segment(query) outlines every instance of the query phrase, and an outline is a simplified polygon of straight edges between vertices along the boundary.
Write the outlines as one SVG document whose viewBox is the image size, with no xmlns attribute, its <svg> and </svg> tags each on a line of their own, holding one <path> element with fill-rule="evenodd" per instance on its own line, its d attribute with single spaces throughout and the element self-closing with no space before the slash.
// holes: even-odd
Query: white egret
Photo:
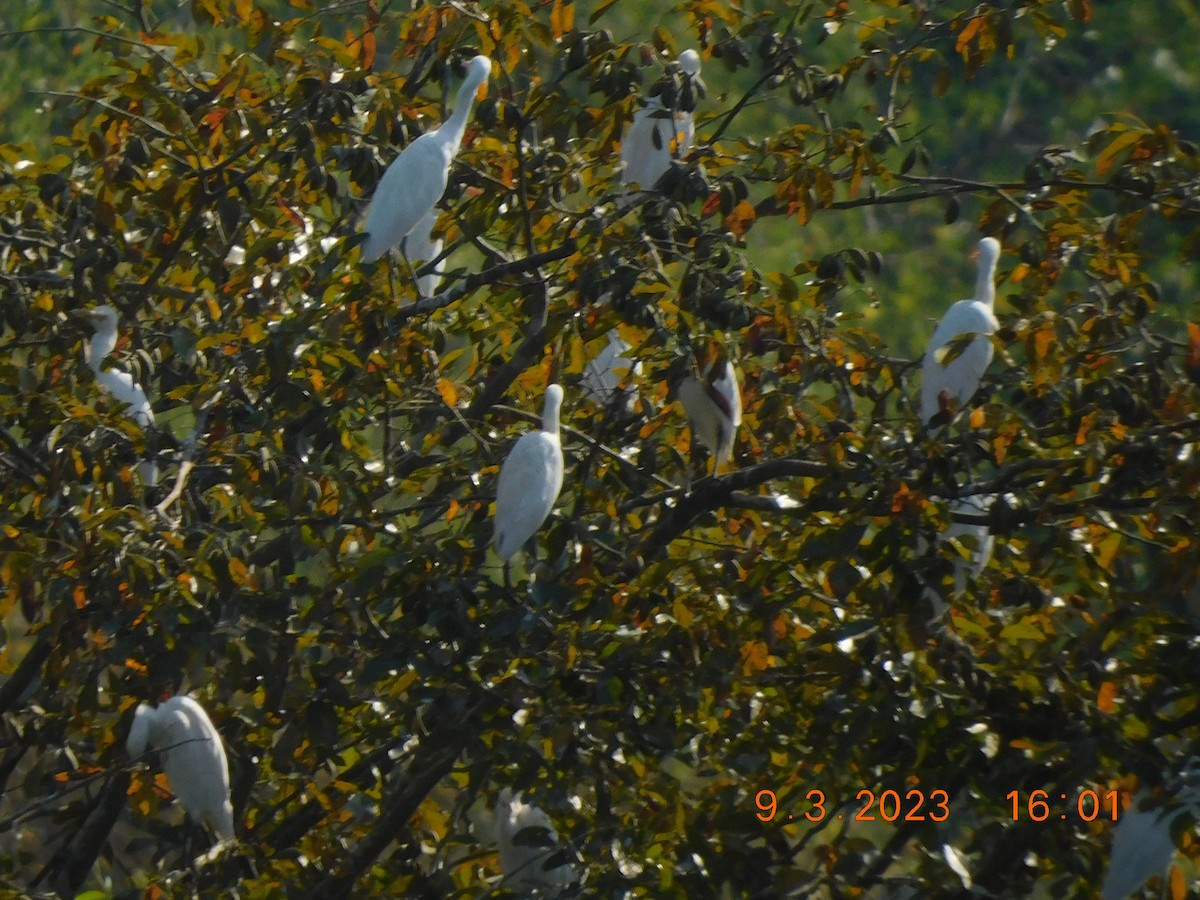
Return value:
<svg viewBox="0 0 1200 900">
<path fill-rule="evenodd" d="M 938 414 L 947 400 L 953 400 L 960 406 L 968 402 L 977 390 L 981 379 L 993 356 L 993 349 L 990 336 L 1000 327 L 994 313 L 995 289 L 995 272 L 1001 250 L 999 241 L 987 236 L 978 243 L 978 270 L 974 297 L 954 303 L 941 319 L 927 346 L 922 364 L 921 419 L 927 423 Z M 955 339 L 968 334 L 977 335 L 956 357 L 947 363 L 944 358 Z"/>
<path fill-rule="evenodd" d="M 694 138 L 693 112 L 689 110 L 668 109 L 658 95 L 648 98 L 644 107 L 638 110 L 622 138 L 620 155 L 622 184 L 636 183 L 644 190 L 651 190 L 670 166 L 672 158 L 682 158 L 690 148 Z M 680 54 L 678 62 L 686 77 L 693 79 L 699 78 L 701 59 L 697 51 L 689 49 Z"/>
<path fill-rule="evenodd" d="M 585 366 L 581 379 L 581 386 L 585 395 L 595 404 L 606 409 L 621 395 L 625 396 L 627 405 L 632 402 L 637 392 L 632 383 L 622 386 L 622 382 L 641 372 L 641 364 L 622 355 L 632 349 L 630 345 L 621 338 L 616 328 L 612 328 L 607 335 L 607 345 Z"/>
<path fill-rule="evenodd" d="M 742 419 L 742 400 L 735 370 L 731 362 L 718 358 L 708 368 L 701 379 L 690 372 L 679 385 L 678 394 L 690 422 L 693 440 L 705 446 L 714 455 L 714 474 L 723 463 L 731 460 L 737 431 Z"/>
<path fill-rule="evenodd" d="M 1138 892 L 1148 879 L 1156 875 L 1166 877 L 1176 850 L 1176 843 L 1171 830 L 1176 819 L 1185 814 L 1194 819 L 1200 816 L 1200 792 L 1197 788 L 1194 762 L 1176 782 L 1165 789 L 1169 797 L 1156 802 L 1145 788 L 1137 791 L 1127 809 L 1119 811 L 1111 848 L 1109 867 L 1101 891 L 1101 900 L 1122 900 Z"/>
<path fill-rule="evenodd" d="M 171 788 L 192 819 L 208 827 L 222 841 L 234 839 L 234 826 L 227 758 L 221 738 L 205 711 L 197 701 L 185 694 L 169 698 L 156 708 L 141 703 L 136 710 L 126 745 L 129 756 L 139 757 L 150 747 L 158 751 Z"/>
<path fill-rule="evenodd" d="M 117 339 L 118 313 L 114 307 L 106 305 L 84 311 L 83 315 L 93 327 L 94 334 L 85 354 L 88 363 L 101 389 L 125 406 L 130 417 L 143 429 L 147 429 L 156 421 L 145 391 L 129 373 L 113 368 L 107 369 L 103 368 L 104 359 L 115 350 Z M 138 470 L 143 484 L 151 486 L 157 484 L 158 474 L 157 466 L 151 459 L 138 464 Z"/>
<path fill-rule="evenodd" d="M 523 434 L 512 448 L 501 467 L 497 490 L 493 542 L 498 556 L 506 563 L 537 532 L 547 518 L 557 499 L 563 483 L 564 463 L 559 433 L 559 418 L 564 389 L 559 384 L 550 384 L 545 391 L 542 429 Z"/>
<path fill-rule="evenodd" d="M 533 889 L 561 888 L 571 884 L 576 880 L 575 868 L 560 843 L 558 834 L 546 813 L 540 807 L 522 802 L 520 794 L 514 795 L 510 788 L 505 788 L 500 793 L 495 812 L 495 826 L 496 840 L 499 847 L 499 859 L 505 886 Z"/>
<path fill-rule="evenodd" d="M 364 263 L 374 262 L 402 243 L 431 213 L 447 188 L 451 165 L 463 139 L 467 121 L 477 94 L 482 94 L 491 69 L 491 61 L 481 54 L 469 62 L 465 79 L 457 94 L 454 110 L 441 126 L 420 136 L 407 146 L 387 168 L 372 198 L 363 228 L 366 238 L 362 245 L 361 258 Z"/>
</svg>

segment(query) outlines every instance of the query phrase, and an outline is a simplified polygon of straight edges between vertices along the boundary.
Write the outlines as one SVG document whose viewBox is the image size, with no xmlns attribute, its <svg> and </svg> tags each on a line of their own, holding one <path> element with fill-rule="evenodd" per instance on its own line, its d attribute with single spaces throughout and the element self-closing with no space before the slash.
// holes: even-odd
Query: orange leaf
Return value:
<svg viewBox="0 0 1200 900">
<path fill-rule="evenodd" d="M 86 604 L 87 598 L 86 590 L 82 584 L 77 584 L 73 591 L 73 600 L 77 609 L 83 609 Z"/>
<path fill-rule="evenodd" d="M 439 378 L 437 385 L 438 392 L 447 406 L 453 407 L 458 404 L 459 394 L 454 383 L 448 379 L 444 378 Z"/>
<path fill-rule="evenodd" d="M 229 573 L 233 580 L 240 585 L 246 583 L 249 579 L 249 573 L 248 568 L 244 562 L 239 559 L 234 558 L 229 561 L 228 568 Z"/>
<path fill-rule="evenodd" d="M 368 69 L 373 68 L 376 52 L 376 40 L 374 31 L 368 31 L 363 34 L 361 41 L 361 48 L 359 56 L 361 68 Z"/>
<path fill-rule="evenodd" d="M 773 621 L 770 626 L 773 638 L 778 641 L 785 639 L 788 631 L 788 618 L 781 612 Z"/>
<path fill-rule="evenodd" d="M 982 428 L 985 422 L 985 415 L 982 407 L 975 407 L 970 414 L 969 423 L 971 427 L 977 429 Z"/>
<path fill-rule="evenodd" d="M 298 228 L 303 230 L 305 224 L 303 218 L 284 202 L 281 196 L 277 193 L 275 197 L 276 204 L 292 222 Z"/>
<path fill-rule="evenodd" d="M 457 515 L 461 508 L 460 505 L 456 499 L 451 499 L 446 515 L 446 521 L 448 522 L 452 521 Z"/>
<path fill-rule="evenodd" d="M 1188 323 L 1189 346 L 1188 349 L 1188 365 L 1189 369 L 1200 369 L 1200 324 L 1194 323 Z"/>
<path fill-rule="evenodd" d="M 144 676 L 148 674 L 148 667 L 144 664 L 132 658 L 127 658 L 125 661 L 126 668 L 130 669 Z"/>
<path fill-rule="evenodd" d="M 743 674 L 748 675 L 766 670 L 768 666 L 769 656 L 769 651 L 766 644 L 760 641 L 750 641 L 742 647 L 740 655 Z"/>
<path fill-rule="evenodd" d="M 550 22 L 554 40 L 560 40 L 564 34 L 573 28 L 574 16 L 574 5 L 573 0 L 554 0 L 550 15 Z"/>
<path fill-rule="evenodd" d="M 979 32 L 983 24 L 983 17 L 975 17 L 969 21 L 960 33 L 956 43 L 956 52 L 963 53 L 964 51 Z"/>
<path fill-rule="evenodd" d="M 725 227 L 738 236 L 743 236 L 756 219 L 756 212 L 753 205 L 746 200 L 742 200 L 725 219 Z"/>
<path fill-rule="evenodd" d="M 1102 712 L 1110 714 L 1115 710 L 1115 701 L 1117 694 L 1117 688 L 1115 683 L 1111 681 L 1104 681 L 1100 687 L 1097 698 L 1097 703 L 1098 707 Z"/>
<path fill-rule="evenodd" d="M 706 200 L 702 208 L 702 217 L 706 217 L 712 215 L 718 211 L 720 207 L 720 196 L 718 192 L 714 192 Z"/>
<path fill-rule="evenodd" d="M 1097 411 L 1088 414 L 1082 417 L 1080 423 L 1077 433 L 1075 442 L 1077 446 L 1083 445 L 1088 434 L 1091 430 L 1099 416 L 1099 412 Z"/>
<path fill-rule="evenodd" d="M 1170 890 L 1172 900 L 1185 900 L 1188 893 L 1186 883 L 1182 871 L 1178 865 L 1172 865 L 1170 875 Z"/>
</svg>

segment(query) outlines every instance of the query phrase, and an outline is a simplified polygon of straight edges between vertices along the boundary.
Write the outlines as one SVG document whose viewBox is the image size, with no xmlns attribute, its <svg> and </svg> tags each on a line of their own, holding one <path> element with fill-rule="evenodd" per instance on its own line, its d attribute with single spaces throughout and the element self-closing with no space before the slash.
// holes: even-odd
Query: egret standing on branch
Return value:
<svg viewBox="0 0 1200 900">
<path fill-rule="evenodd" d="M 994 355 L 990 336 L 1000 327 L 994 313 L 995 289 L 995 273 L 1001 248 L 997 239 L 985 237 L 977 245 L 978 271 L 974 297 L 954 303 L 941 319 L 926 349 L 922 365 L 921 412 L 923 422 L 927 424 L 952 400 L 960 407 L 968 402 L 978 389 L 982 376 Z M 957 339 L 972 334 L 977 335 L 949 362 L 944 361 Z"/>
<path fill-rule="evenodd" d="M 145 392 L 129 373 L 114 369 L 103 369 L 103 361 L 115 349 L 117 341 L 118 313 L 115 308 L 107 305 L 86 310 L 83 314 L 95 331 L 86 353 L 87 362 L 102 390 L 127 407 L 128 414 L 143 430 L 148 429 L 154 422 L 154 415 Z M 157 466 L 152 460 L 147 460 L 137 466 L 143 484 L 150 486 L 157 484 L 158 474 Z"/>
<path fill-rule="evenodd" d="M 137 707 L 126 745 L 130 757 L 139 757 L 150 747 L 160 752 L 162 765 L 172 789 L 192 819 L 208 827 L 222 842 L 234 839 L 234 827 L 227 759 L 221 737 L 200 704 L 190 696 L 180 695 L 166 700 L 156 708 L 143 703 Z"/>
<path fill-rule="evenodd" d="M 700 83 L 701 58 L 697 52 L 689 49 L 680 54 L 678 62 L 687 83 L 682 98 L 672 97 L 665 104 L 662 95 L 649 96 L 644 107 L 636 112 L 631 124 L 622 137 L 620 154 L 622 184 L 636 183 L 644 190 L 652 190 L 669 167 L 673 158 L 681 158 L 689 151 L 694 137 L 694 124 L 693 119 L 695 89 L 690 85 Z"/>
<path fill-rule="evenodd" d="M 564 463 L 559 431 L 560 408 L 563 400 L 563 388 L 557 384 L 550 384 L 545 391 L 542 429 L 523 434 L 512 448 L 501 467 L 497 490 L 493 543 L 500 559 L 507 563 L 544 523 L 558 497 L 563 481 Z"/>
<path fill-rule="evenodd" d="M 714 475 L 722 464 L 731 460 L 737 431 L 742 419 L 742 401 L 735 369 L 722 353 L 708 368 L 700 379 L 691 371 L 679 384 L 678 393 L 692 428 L 693 456 L 697 441 L 708 449 L 714 458 Z"/>
<path fill-rule="evenodd" d="M 483 96 L 492 64 L 486 56 L 479 55 L 469 61 L 466 77 L 458 92 L 453 112 L 441 126 L 420 136 L 407 146 L 387 168 L 372 198 L 363 228 L 366 238 L 362 244 L 361 258 L 364 263 L 372 263 L 399 246 L 403 257 L 412 270 L 403 242 L 434 209 L 447 187 L 451 165 L 463 139 L 467 121 L 477 94 Z M 428 244 L 427 229 L 422 236 Z"/>
</svg>

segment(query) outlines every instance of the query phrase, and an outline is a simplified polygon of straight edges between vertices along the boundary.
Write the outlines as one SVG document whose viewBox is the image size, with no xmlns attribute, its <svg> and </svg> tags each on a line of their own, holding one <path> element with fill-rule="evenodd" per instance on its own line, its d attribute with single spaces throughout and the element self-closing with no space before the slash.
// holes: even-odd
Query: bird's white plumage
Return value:
<svg viewBox="0 0 1200 900">
<path fill-rule="evenodd" d="M 362 245 L 361 258 L 364 263 L 374 262 L 399 245 L 433 209 L 444 193 L 448 183 L 450 167 L 461 143 L 476 93 L 489 77 L 492 62 L 485 56 L 475 56 L 468 65 L 466 77 L 457 94 L 454 111 L 440 127 L 421 135 L 405 148 L 388 167 L 373 196 L 363 228 L 367 236 Z"/>
<path fill-rule="evenodd" d="M 693 114 L 688 111 L 673 111 L 665 108 L 659 97 L 650 97 L 645 106 L 637 111 L 622 138 L 620 155 L 622 184 L 636 184 L 644 190 L 651 190 L 670 166 L 672 158 L 681 158 L 689 151 L 694 139 L 694 127 Z M 684 72 L 694 78 L 700 73 L 700 56 L 695 50 L 687 50 L 680 54 L 679 63 Z"/>
<path fill-rule="evenodd" d="M 1101 900 L 1122 900 L 1138 892 L 1148 879 L 1156 875 L 1165 877 L 1176 851 L 1176 841 L 1172 834 L 1173 823 L 1180 815 L 1200 816 L 1200 794 L 1196 781 L 1197 773 L 1194 766 L 1184 772 L 1182 779 L 1166 797 L 1156 802 L 1144 788 L 1134 795 L 1128 808 L 1120 812 L 1114 832 L 1108 869 L 1101 891 Z"/>
<path fill-rule="evenodd" d="M 718 467 L 731 459 L 737 430 L 742 418 L 742 401 L 735 370 L 731 362 L 725 361 L 722 369 L 714 372 L 714 367 L 721 364 L 716 360 L 700 379 L 690 372 L 679 384 L 678 393 L 690 423 L 693 436 L 713 454 Z"/>
<path fill-rule="evenodd" d="M 558 888 L 567 886 L 577 880 L 573 864 L 564 857 L 557 832 L 546 813 L 539 806 L 524 803 L 519 794 L 515 795 L 508 787 L 501 792 L 495 811 L 495 829 L 501 869 L 505 877 L 504 886 L 534 889 Z"/>
<path fill-rule="evenodd" d="M 622 384 L 641 372 L 641 364 L 623 355 L 632 348 L 614 328 L 608 332 L 606 346 L 585 366 L 581 379 L 581 386 L 585 395 L 595 404 L 607 408 L 622 393 L 631 401 L 636 394 L 636 388 L 628 384 L 622 388 Z"/>
<path fill-rule="evenodd" d="M 221 737 L 201 705 L 188 695 L 177 695 L 154 707 L 144 704 L 138 705 L 126 744 L 127 752 L 134 757 L 142 755 L 148 747 L 157 750 L 172 790 L 193 819 L 208 826 L 221 841 L 234 839 L 234 828 L 227 758 Z"/>
<path fill-rule="evenodd" d="M 994 313 L 995 289 L 995 272 L 1000 253 L 1000 243 L 989 237 L 981 240 L 978 246 L 978 271 L 974 297 L 954 303 L 941 319 L 927 346 L 922 365 L 921 416 L 926 423 L 938 413 L 941 407 L 939 400 L 943 392 L 960 406 L 968 402 L 977 390 L 983 374 L 992 359 L 993 351 L 990 336 L 1000 327 Z M 942 363 L 948 347 L 958 336 L 968 334 L 978 334 L 963 351 L 946 365 Z"/>
<path fill-rule="evenodd" d="M 88 348 L 87 361 L 100 388 L 125 406 L 128 414 L 144 430 L 152 425 L 155 420 L 147 395 L 131 374 L 114 368 L 103 369 L 104 359 L 115 350 L 117 340 L 118 314 L 115 308 L 108 305 L 86 310 L 84 314 L 95 330 Z M 156 485 L 158 477 L 157 465 L 148 459 L 137 466 L 143 484 Z"/>
<path fill-rule="evenodd" d="M 564 393 L 560 385 L 552 384 L 546 387 L 542 430 L 528 432 L 520 437 L 501 466 L 497 490 L 493 543 L 500 558 L 507 562 L 542 525 L 556 502 L 563 480 L 564 464 L 559 432 L 559 415 Z"/>
<path fill-rule="evenodd" d="M 992 555 L 994 539 L 986 525 L 953 521 L 938 536 L 939 543 L 954 538 L 968 537 L 973 538 L 970 562 L 956 555 L 954 561 L 955 592 L 960 595 L 965 591 L 968 575 L 973 578 L 978 577 L 986 566 Z M 986 515 L 994 499 L 993 495 L 975 494 L 952 501 L 949 512 L 975 516 Z"/>
<path fill-rule="evenodd" d="M 444 241 L 440 238 L 434 239 L 432 233 L 438 214 L 435 206 L 418 222 L 403 240 L 405 254 L 415 268 L 420 263 L 427 263 L 436 259 L 442 252 Z M 432 296 L 439 286 L 445 263 L 443 258 L 437 262 L 432 271 L 418 277 L 417 284 L 419 292 L 426 297 Z"/>
</svg>

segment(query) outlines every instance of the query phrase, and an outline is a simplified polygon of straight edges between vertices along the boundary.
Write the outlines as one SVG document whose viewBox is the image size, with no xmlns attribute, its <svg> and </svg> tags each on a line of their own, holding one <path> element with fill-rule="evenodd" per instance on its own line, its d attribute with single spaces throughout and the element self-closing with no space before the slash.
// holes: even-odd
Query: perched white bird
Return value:
<svg viewBox="0 0 1200 900">
<path fill-rule="evenodd" d="M 694 138 L 693 112 L 689 111 L 667 109 L 659 96 L 648 98 L 645 106 L 636 112 L 631 124 L 622 137 L 620 155 L 622 184 L 636 183 L 644 190 L 651 190 L 670 166 L 672 158 L 681 158 L 689 151 Z M 701 58 L 695 50 L 687 50 L 680 54 L 679 63 L 687 78 L 698 78 L 701 68 Z"/>
<path fill-rule="evenodd" d="M 595 404 L 606 409 L 622 394 L 628 403 L 632 402 L 637 392 L 632 384 L 622 386 L 622 382 L 628 381 L 630 377 L 641 373 L 641 364 L 624 356 L 631 348 L 614 328 L 607 333 L 607 345 L 585 366 L 581 379 L 581 386 L 585 395 Z"/>
<path fill-rule="evenodd" d="M 435 206 L 419 221 L 402 241 L 404 254 L 410 261 L 427 263 L 439 258 L 443 248 L 442 238 L 433 239 L 432 233 L 438 214 Z M 444 270 L 445 259 L 438 261 L 431 271 L 417 278 L 418 290 L 422 296 L 429 297 L 436 293 Z"/>
<path fill-rule="evenodd" d="M 387 168 L 373 196 L 363 228 L 367 236 L 362 245 L 361 258 L 364 263 L 374 262 L 399 245 L 429 215 L 446 190 L 451 165 L 463 139 L 467 122 L 477 93 L 481 93 L 490 73 L 491 61 L 483 55 L 473 58 L 468 65 L 466 77 L 458 92 L 453 112 L 441 126 L 420 136 L 407 146 Z M 425 229 L 426 241 L 430 232 Z"/>
<path fill-rule="evenodd" d="M 712 453 L 715 459 L 714 472 L 721 465 L 731 459 L 737 430 L 742 419 L 742 401 L 735 370 L 731 362 L 718 359 L 709 366 L 702 379 L 690 372 L 679 385 L 678 394 L 689 420 L 694 441 L 698 441 Z"/>
<path fill-rule="evenodd" d="M 1120 812 L 1114 831 L 1108 871 L 1101 890 L 1102 900 L 1122 900 L 1138 892 L 1148 879 L 1156 875 L 1165 877 L 1175 855 L 1176 843 L 1171 827 L 1178 817 L 1185 814 L 1194 819 L 1200 816 L 1200 791 L 1197 780 L 1197 772 L 1193 764 L 1175 784 L 1168 786 L 1166 799 L 1155 802 L 1145 788 L 1141 789 L 1134 795 L 1128 808 Z"/>
<path fill-rule="evenodd" d="M 978 271 L 974 297 L 954 303 L 941 319 L 926 348 L 922 366 L 921 412 L 923 422 L 928 423 L 943 407 L 942 395 L 962 406 L 969 401 L 978 388 L 981 379 L 993 356 L 993 349 L 990 337 L 1000 326 L 994 314 L 995 288 L 994 279 L 1001 248 L 997 239 L 986 237 L 978 243 Z M 960 335 L 978 335 L 949 363 L 942 362 L 948 348 Z"/>
<path fill-rule="evenodd" d="M 576 879 L 575 868 L 560 844 L 557 832 L 546 814 L 540 807 L 522 802 L 520 794 L 514 795 L 511 789 L 505 788 L 500 793 L 495 812 L 495 831 L 501 869 L 504 875 L 504 886 L 534 889 L 559 888 L 572 884 Z"/>
<path fill-rule="evenodd" d="M 195 699 L 180 694 L 163 702 L 157 708 L 141 703 L 136 710 L 126 745 L 129 756 L 139 757 L 150 747 L 160 752 L 162 764 L 173 791 L 191 818 L 209 827 L 222 842 L 235 838 L 227 758 L 221 738 L 205 711 Z"/>
<path fill-rule="evenodd" d="M 559 418 L 564 389 L 559 384 L 550 384 L 545 391 L 542 429 L 523 434 L 512 448 L 501 467 L 497 490 L 493 543 L 500 558 L 507 562 L 541 527 L 557 500 L 563 481 L 564 463 L 559 433 Z"/>
<path fill-rule="evenodd" d="M 106 357 L 115 349 L 117 341 L 118 313 L 114 307 L 106 305 L 84 311 L 84 316 L 94 328 L 94 334 L 85 355 L 100 388 L 125 406 L 130 417 L 143 429 L 149 428 L 155 421 L 146 393 L 130 374 L 114 368 L 104 369 L 103 364 Z M 152 461 L 148 460 L 139 464 L 138 469 L 143 484 L 152 486 L 157 483 L 158 475 L 157 465 Z"/>
</svg>

